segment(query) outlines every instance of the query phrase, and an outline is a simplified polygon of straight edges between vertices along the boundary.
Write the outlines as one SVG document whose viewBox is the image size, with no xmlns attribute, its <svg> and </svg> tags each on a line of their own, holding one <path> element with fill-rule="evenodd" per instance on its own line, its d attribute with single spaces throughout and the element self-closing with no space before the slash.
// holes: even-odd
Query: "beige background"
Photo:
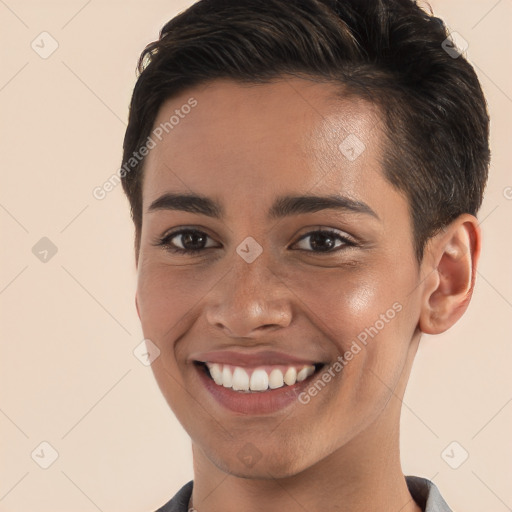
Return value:
<svg viewBox="0 0 512 512">
<path fill-rule="evenodd" d="M 135 512 L 156 510 L 193 476 L 189 439 L 162 399 L 150 370 L 132 354 L 143 338 L 134 304 L 135 272 L 128 204 L 119 185 L 102 201 L 93 198 L 92 190 L 106 181 L 119 167 L 129 99 L 135 80 L 135 63 L 144 45 L 154 39 L 163 23 L 194 2 L 187 0 L 150 1 L 78 0 L 58 1 L 0 0 L 0 52 L 1 160 L 0 215 L 2 246 L 0 273 L 1 356 L 0 365 L 0 512 Z M 431 1 L 434 11 L 469 42 L 468 55 L 479 74 L 489 102 L 492 124 L 492 165 L 486 197 L 480 215 L 485 240 L 475 295 L 467 314 L 453 329 L 438 337 L 424 337 L 404 401 L 402 425 L 402 456 L 404 472 L 432 478 L 454 510 L 500 512 L 512 509 L 512 428 L 511 343 L 512 331 L 511 223 L 512 209 L 511 141 L 512 97 L 511 48 L 512 0 Z M 45 263 L 33 254 L 33 247 L 44 237 L 49 238 L 59 251 Z M 448 465 L 441 453 L 455 440 L 458 444 L 448 450 L 452 466 L 467 451 L 470 457 L 456 470 Z M 37 37 L 45 30 L 60 46 L 46 59 L 30 47 L 34 39 L 39 52 L 52 48 L 49 36 Z M 46 440 L 59 454 L 54 463 L 45 470 L 38 465 L 50 461 L 51 451 L 39 444 Z"/>
</svg>

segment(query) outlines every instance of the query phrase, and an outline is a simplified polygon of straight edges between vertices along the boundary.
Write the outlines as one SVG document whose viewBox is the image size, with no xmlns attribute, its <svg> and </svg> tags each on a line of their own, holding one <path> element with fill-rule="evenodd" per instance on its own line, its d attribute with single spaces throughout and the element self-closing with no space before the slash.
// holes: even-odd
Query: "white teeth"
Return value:
<svg viewBox="0 0 512 512">
<path fill-rule="evenodd" d="M 284 384 L 283 375 L 281 370 L 276 368 L 271 371 L 268 381 L 269 381 L 269 387 L 270 389 L 274 389 L 282 387 Z"/>
<path fill-rule="evenodd" d="M 224 387 L 231 388 L 232 386 L 232 375 L 230 370 L 227 365 L 224 365 L 222 373 L 222 384 Z"/>
<path fill-rule="evenodd" d="M 314 367 L 312 366 L 306 366 L 308 367 L 304 367 L 298 372 L 296 380 L 300 382 L 304 380 L 308 377 L 314 373 Z"/>
<path fill-rule="evenodd" d="M 284 382 L 288 385 L 292 385 L 296 383 L 297 372 L 295 368 L 293 367 L 289 367 L 284 376 Z"/>
<path fill-rule="evenodd" d="M 273 368 L 268 375 L 266 370 L 262 368 L 256 368 L 251 374 L 242 367 L 232 366 L 226 364 L 212 363 L 207 362 L 206 365 L 214 382 L 218 385 L 238 391 L 246 392 L 255 391 L 263 391 L 281 388 L 285 385 L 289 386 L 293 385 L 297 382 L 301 382 L 313 374 L 316 368 L 312 365 L 303 366 L 298 372 L 296 367 L 291 366 L 287 368 L 284 374 L 281 368 Z"/>
<path fill-rule="evenodd" d="M 249 376 L 245 370 L 237 366 L 234 370 L 232 380 L 232 386 L 233 390 L 245 390 L 245 391 L 249 390 Z"/>
<path fill-rule="evenodd" d="M 269 377 L 266 371 L 262 369 L 257 369 L 253 371 L 250 380 L 250 387 L 251 391 L 264 391 L 268 389 Z"/>
<path fill-rule="evenodd" d="M 223 381 L 222 376 L 222 371 L 219 364 L 215 363 L 212 364 L 208 366 L 212 377 L 216 384 L 221 385 L 222 385 Z"/>
</svg>

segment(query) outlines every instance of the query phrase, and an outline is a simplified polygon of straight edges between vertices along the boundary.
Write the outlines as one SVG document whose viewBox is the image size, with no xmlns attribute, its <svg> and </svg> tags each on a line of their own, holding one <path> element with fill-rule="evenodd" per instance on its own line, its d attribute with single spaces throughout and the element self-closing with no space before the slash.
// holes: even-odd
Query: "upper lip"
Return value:
<svg viewBox="0 0 512 512">
<path fill-rule="evenodd" d="M 219 350 L 197 353 L 193 354 L 189 359 L 201 362 L 224 363 L 236 366 L 283 365 L 308 365 L 321 364 L 319 360 L 300 358 L 281 352 L 270 350 L 266 350 L 252 353 L 230 350 Z"/>
</svg>

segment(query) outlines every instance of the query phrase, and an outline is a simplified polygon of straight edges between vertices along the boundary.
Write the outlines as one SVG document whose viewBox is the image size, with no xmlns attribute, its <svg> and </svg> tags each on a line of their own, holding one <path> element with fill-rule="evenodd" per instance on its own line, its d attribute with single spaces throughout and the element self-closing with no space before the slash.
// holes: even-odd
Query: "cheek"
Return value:
<svg viewBox="0 0 512 512">
<path fill-rule="evenodd" d="M 192 270 L 176 269 L 148 259 L 141 262 L 138 273 L 137 288 L 137 299 L 139 307 L 140 319 L 144 337 L 151 340 L 157 346 L 160 351 L 159 357 L 154 360 L 151 366 L 157 384 L 170 407 L 179 418 L 187 408 L 187 395 L 184 391 L 185 385 L 178 364 L 175 341 L 187 332 L 194 321 L 197 309 L 201 304 L 201 298 L 205 296 L 208 288 L 204 289 L 206 283 L 199 283 L 194 277 Z"/>
<path fill-rule="evenodd" d="M 157 263 L 147 263 L 139 269 L 137 288 L 137 292 L 140 316 L 145 335 L 154 337 L 156 342 L 162 343 L 166 340 L 176 338 L 181 334 L 202 305 L 202 301 L 215 283 L 214 275 L 208 279 L 206 275 L 199 273 L 191 264 L 189 268 L 182 267 L 178 269 Z"/>
<path fill-rule="evenodd" d="M 414 283 L 413 275 L 406 266 L 392 266 L 389 262 L 373 268 L 333 269 L 323 273 L 288 276 L 287 283 L 302 304 L 301 313 L 307 317 L 306 323 L 312 323 L 326 341 L 332 344 L 327 350 L 342 357 L 344 381 L 342 396 L 355 404 L 357 400 L 378 401 L 388 394 L 388 386 L 394 387 L 404 366 L 409 345 L 417 320 L 417 313 L 409 295 Z"/>
<path fill-rule="evenodd" d="M 325 334 L 326 339 L 331 341 L 340 352 L 347 350 L 355 339 L 369 327 L 379 320 L 379 316 L 391 308 L 397 299 L 396 287 L 391 288 L 387 280 L 387 273 L 382 273 L 367 267 L 357 267 L 351 268 L 336 268 L 311 271 L 300 273 L 289 274 L 283 280 L 293 292 L 299 303 L 299 311 L 307 317 L 308 321 L 313 322 L 318 330 Z"/>
</svg>

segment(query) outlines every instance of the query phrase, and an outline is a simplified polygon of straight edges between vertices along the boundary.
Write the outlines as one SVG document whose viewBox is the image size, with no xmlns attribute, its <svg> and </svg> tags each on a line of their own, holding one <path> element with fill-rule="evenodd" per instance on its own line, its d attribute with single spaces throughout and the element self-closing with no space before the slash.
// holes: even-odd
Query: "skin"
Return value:
<svg viewBox="0 0 512 512">
<path fill-rule="evenodd" d="M 151 366 L 163 395 L 192 440 L 194 463 L 193 505 L 200 512 L 312 510 L 419 512 L 406 486 L 399 459 L 399 426 L 401 402 L 422 331 L 429 334 L 442 333 L 457 321 L 467 307 L 473 288 L 481 237 L 476 218 L 465 213 L 428 242 L 421 266 L 415 260 L 411 222 L 407 199 L 385 179 L 380 162 L 385 140 L 378 108 L 355 97 L 336 97 L 334 85 L 284 76 L 273 83 L 247 86 L 223 79 L 192 88 L 162 104 L 155 126 L 165 121 L 192 96 L 199 104 L 151 151 L 146 160 L 143 187 L 143 224 L 137 264 L 138 280 L 135 301 L 145 337 L 153 341 L 162 352 Z M 214 401 L 197 379 L 197 371 L 189 358 L 201 351 L 227 349 L 270 349 L 332 364 L 356 338 L 398 302 L 402 308 L 306 406 L 299 403 L 275 414 L 255 416 L 230 412 Z M 330 195 L 336 193 L 365 203 L 378 215 L 329 209 L 272 220 L 265 216 L 276 197 L 287 194 Z M 202 194 L 220 202 L 225 211 L 222 219 L 176 210 L 147 211 L 150 204 L 165 192 Z M 180 227 L 194 228 L 209 236 L 203 244 L 177 236 L 172 239 L 176 247 L 208 247 L 196 255 L 174 254 L 154 242 Z M 321 252 L 307 232 L 331 229 L 357 243 L 350 246 L 335 238 L 336 248 Z M 356 134 L 367 148 L 352 162 L 337 147 L 350 134 Z M 250 235 L 262 246 L 263 253 L 249 265 L 235 250 Z M 261 456 L 250 468 L 239 456 L 247 442 Z M 319 238 L 318 245 L 329 248 L 329 242 Z"/>
</svg>

